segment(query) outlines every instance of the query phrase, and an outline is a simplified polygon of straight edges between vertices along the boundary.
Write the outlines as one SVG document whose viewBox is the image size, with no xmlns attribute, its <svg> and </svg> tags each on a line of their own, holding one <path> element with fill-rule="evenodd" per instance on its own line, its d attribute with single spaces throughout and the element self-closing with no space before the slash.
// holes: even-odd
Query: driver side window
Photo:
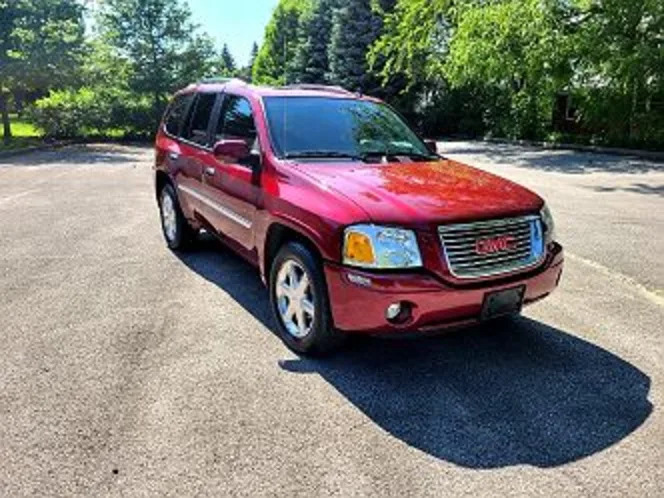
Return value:
<svg viewBox="0 0 664 498">
<path fill-rule="evenodd" d="M 250 103 L 247 99 L 242 97 L 226 94 L 224 98 L 219 120 L 215 132 L 215 141 L 234 139 L 240 139 L 245 141 L 252 154 L 260 154 L 260 148 L 258 142 L 256 129 Z"/>
</svg>

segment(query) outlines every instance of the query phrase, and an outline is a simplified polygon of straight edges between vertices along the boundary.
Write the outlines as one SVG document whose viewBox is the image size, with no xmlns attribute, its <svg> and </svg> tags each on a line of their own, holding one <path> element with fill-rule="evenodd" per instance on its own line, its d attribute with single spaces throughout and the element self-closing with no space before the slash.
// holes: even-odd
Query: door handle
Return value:
<svg viewBox="0 0 664 498">
<path fill-rule="evenodd" d="M 178 154 L 174 152 L 170 152 L 169 154 L 169 158 L 172 160 L 177 160 L 179 158 L 179 154 Z"/>
<path fill-rule="evenodd" d="M 216 172 L 216 170 L 212 167 L 206 167 L 204 170 L 204 174 L 207 176 L 214 176 Z"/>
</svg>

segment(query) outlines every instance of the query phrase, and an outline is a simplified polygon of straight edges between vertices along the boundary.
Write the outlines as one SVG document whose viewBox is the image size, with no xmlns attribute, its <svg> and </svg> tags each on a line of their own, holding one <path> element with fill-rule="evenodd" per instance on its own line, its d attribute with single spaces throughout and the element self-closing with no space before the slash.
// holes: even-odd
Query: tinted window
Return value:
<svg viewBox="0 0 664 498">
<path fill-rule="evenodd" d="M 179 136 L 184 117 L 193 98 L 193 94 L 189 94 L 183 95 L 176 96 L 171 104 L 165 121 L 165 125 L 167 132 L 175 136 Z"/>
<path fill-rule="evenodd" d="M 257 135 L 251 108 L 249 101 L 244 98 L 231 95 L 225 95 L 223 103 L 222 110 L 215 134 L 216 141 L 227 139 L 242 139 L 246 141 L 250 149 L 255 151 L 257 147 L 256 140 Z"/>
<path fill-rule="evenodd" d="M 208 127 L 213 108 L 216 100 L 216 94 L 208 93 L 200 93 L 197 97 L 194 108 L 187 131 L 183 134 L 183 138 L 200 145 L 208 145 Z"/>
<path fill-rule="evenodd" d="M 370 155 L 389 157 L 393 156 L 412 155 L 431 157 L 430 153 L 424 144 L 402 119 L 386 105 L 364 100 L 320 97 L 267 97 L 265 101 L 267 117 L 271 135 L 277 154 L 281 156 L 324 152 L 362 157 Z"/>
</svg>

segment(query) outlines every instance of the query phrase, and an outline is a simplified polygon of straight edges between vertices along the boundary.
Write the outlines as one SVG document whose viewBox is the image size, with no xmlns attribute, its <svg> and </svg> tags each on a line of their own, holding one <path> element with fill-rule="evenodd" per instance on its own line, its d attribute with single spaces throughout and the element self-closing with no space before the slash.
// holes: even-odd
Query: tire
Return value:
<svg viewBox="0 0 664 498">
<path fill-rule="evenodd" d="M 189 224 L 183 213 L 172 185 L 168 184 L 164 186 L 159 194 L 159 207 L 162 230 L 166 243 L 171 250 L 185 250 L 191 247 L 196 237 L 196 233 Z"/>
<path fill-rule="evenodd" d="M 321 266 L 312 252 L 299 242 L 289 242 L 280 249 L 273 261 L 270 270 L 269 287 L 271 308 L 281 339 L 294 352 L 305 355 L 325 355 L 337 350 L 344 342 L 344 335 L 333 328 L 326 283 Z M 293 298 L 301 300 L 292 306 Z M 307 283 L 309 288 L 305 289 Z"/>
</svg>

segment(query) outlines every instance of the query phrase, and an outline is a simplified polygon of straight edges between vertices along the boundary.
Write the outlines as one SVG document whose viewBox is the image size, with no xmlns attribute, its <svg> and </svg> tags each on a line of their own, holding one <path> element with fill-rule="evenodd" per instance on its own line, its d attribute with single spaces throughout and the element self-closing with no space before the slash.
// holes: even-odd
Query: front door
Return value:
<svg viewBox="0 0 664 498">
<path fill-rule="evenodd" d="M 214 129 L 213 143 L 226 139 L 243 139 L 251 151 L 250 157 L 240 162 L 224 158 L 216 158 L 211 154 L 207 155 L 203 173 L 202 188 L 205 196 L 210 198 L 215 203 L 214 225 L 224 235 L 230 238 L 248 250 L 254 248 L 253 225 L 260 193 L 260 149 L 251 104 L 246 98 L 233 95 L 225 94 L 223 100 L 217 123 Z"/>
</svg>

